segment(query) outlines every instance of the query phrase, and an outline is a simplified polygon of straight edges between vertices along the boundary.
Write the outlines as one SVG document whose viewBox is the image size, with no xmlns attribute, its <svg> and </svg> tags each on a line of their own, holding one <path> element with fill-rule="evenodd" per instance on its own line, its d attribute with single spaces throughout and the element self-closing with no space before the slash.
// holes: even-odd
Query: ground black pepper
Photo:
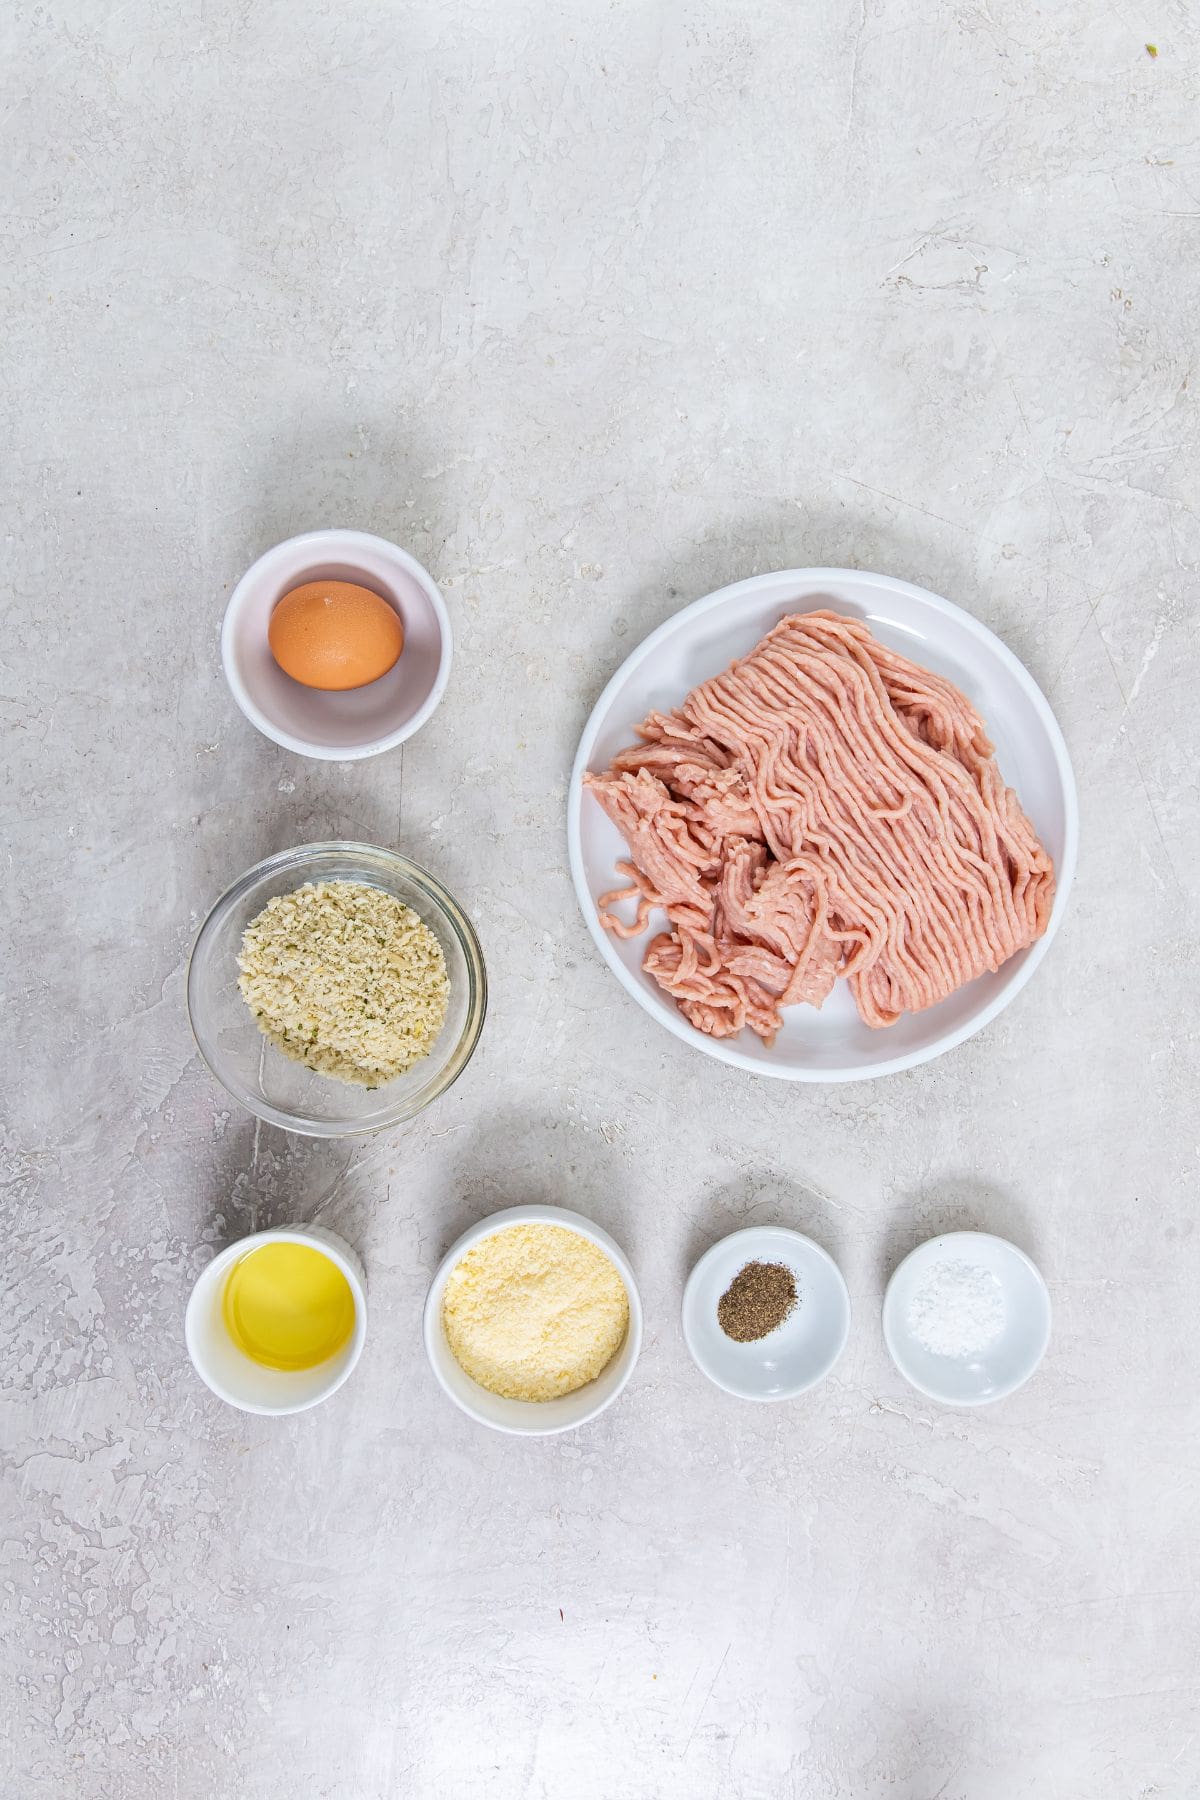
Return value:
<svg viewBox="0 0 1200 1800">
<path fill-rule="evenodd" d="M 738 1342 L 753 1342 L 767 1336 L 789 1316 L 797 1304 L 797 1292 L 793 1272 L 784 1265 L 753 1261 L 741 1269 L 720 1299 L 717 1310 L 719 1325 L 727 1337 Z"/>
</svg>

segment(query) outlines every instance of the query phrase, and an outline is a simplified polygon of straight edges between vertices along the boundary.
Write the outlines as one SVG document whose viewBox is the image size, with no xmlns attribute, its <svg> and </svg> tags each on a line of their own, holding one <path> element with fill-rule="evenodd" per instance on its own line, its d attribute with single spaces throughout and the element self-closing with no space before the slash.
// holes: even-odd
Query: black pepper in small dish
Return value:
<svg viewBox="0 0 1200 1800">
<path fill-rule="evenodd" d="M 719 1301 L 717 1311 L 718 1322 L 725 1335 L 733 1341 L 745 1343 L 758 1341 L 777 1329 L 795 1309 L 798 1299 L 794 1275 L 786 1265 L 753 1261 L 744 1266 L 734 1278 Z"/>
</svg>

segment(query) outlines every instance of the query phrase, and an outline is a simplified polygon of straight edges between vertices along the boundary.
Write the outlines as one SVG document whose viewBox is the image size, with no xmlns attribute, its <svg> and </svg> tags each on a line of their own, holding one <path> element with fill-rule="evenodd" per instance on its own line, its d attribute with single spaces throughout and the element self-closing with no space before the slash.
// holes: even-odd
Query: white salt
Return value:
<svg viewBox="0 0 1200 1800">
<path fill-rule="evenodd" d="M 905 1320 L 914 1340 L 929 1353 L 949 1357 L 966 1357 L 983 1351 L 1000 1337 L 1007 1321 L 1003 1286 L 991 1270 L 959 1260 L 936 1263 L 924 1276 L 909 1300 Z"/>
</svg>

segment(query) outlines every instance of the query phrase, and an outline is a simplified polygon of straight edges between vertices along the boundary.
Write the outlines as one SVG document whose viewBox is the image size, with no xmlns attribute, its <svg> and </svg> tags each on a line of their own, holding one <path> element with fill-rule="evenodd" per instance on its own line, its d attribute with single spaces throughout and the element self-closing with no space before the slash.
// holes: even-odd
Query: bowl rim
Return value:
<svg viewBox="0 0 1200 1800">
<path fill-rule="evenodd" d="M 462 1232 L 442 1257 L 428 1287 L 422 1315 L 422 1334 L 427 1360 L 441 1391 L 463 1412 L 476 1422 L 511 1437 L 549 1437 L 584 1426 L 612 1405 L 626 1387 L 640 1358 L 644 1330 L 643 1310 L 637 1282 L 629 1258 L 608 1232 L 580 1213 L 567 1208 L 542 1204 L 511 1206 L 484 1216 Z M 600 1248 L 614 1264 L 626 1289 L 629 1312 L 626 1336 L 615 1356 L 628 1352 L 626 1369 L 610 1391 L 575 1418 L 559 1424 L 538 1425 L 531 1416 L 528 1425 L 503 1424 L 453 1390 L 443 1375 L 442 1359 L 453 1355 L 445 1341 L 441 1325 L 441 1302 L 450 1273 L 460 1260 L 477 1243 L 508 1228 L 525 1223 L 545 1223 L 573 1230 Z"/>
<path fill-rule="evenodd" d="M 990 1405 L 1007 1398 L 1028 1383 L 1042 1363 L 1051 1340 L 1053 1321 L 1053 1306 L 1047 1282 L 1033 1259 L 1018 1245 L 998 1234 L 980 1230 L 962 1229 L 935 1234 L 916 1245 L 898 1263 L 886 1284 L 881 1311 L 881 1328 L 887 1350 L 895 1368 L 916 1391 L 944 1406 L 970 1408 Z M 916 1258 L 926 1259 L 933 1245 L 964 1245 L 986 1242 L 1000 1249 L 1030 1274 L 1042 1305 L 1040 1328 L 1031 1341 L 1037 1350 L 1025 1373 L 986 1394 L 972 1396 L 948 1395 L 946 1391 L 929 1386 L 912 1372 L 903 1359 L 907 1336 L 896 1329 L 897 1283 L 902 1271 Z"/>
<path fill-rule="evenodd" d="M 266 1417 L 284 1417 L 307 1411 L 328 1399 L 345 1384 L 361 1359 L 367 1334 L 367 1303 L 365 1285 L 357 1258 L 345 1241 L 325 1227 L 297 1225 L 285 1227 L 265 1228 L 238 1239 L 218 1251 L 197 1276 L 189 1293 L 184 1316 L 184 1340 L 193 1369 L 208 1389 L 220 1400 L 240 1411 Z M 293 1404 L 272 1405 L 244 1400 L 231 1393 L 213 1374 L 198 1347 L 197 1320 L 200 1308 L 214 1282 L 234 1263 L 266 1242 L 293 1242 L 316 1248 L 334 1262 L 347 1280 L 355 1304 L 355 1322 L 349 1356 L 336 1377 L 311 1397 Z"/>
<path fill-rule="evenodd" d="M 847 1283 L 839 1264 L 821 1244 L 796 1228 L 780 1224 L 760 1224 L 737 1229 L 720 1237 L 705 1250 L 694 1265 L 685 1284 L 680 1308 L 681 1328 L 687 1348 L 697 1369 L 718 1388 L 738 1399 L 764 1404 L 794 1399 L 810 1391 L 829 1378 L 845 1351 L 852 1327 L 853 1309 Z M 691 1325 L 697 1313 L 700 1282 L 708 1267 L 729 1244 L 739 1239 L 762 1241 L 782 1236 L 800 1243 L 833 1273 L 842 1304 L 841 1327 L 833 1353 L 825 1367 L 804 1381 L 773 1393 L 759 1393 L 735 1386 L 724 1380 L 702 1356 Z"/>
<path fill-rule="evenodd" d="M 402 852 L 382 846 L 350 840 L 329 840 L 291 847 L 254 864 L 219 894 L 196 931 L 188 956 L 185 975 L 186 1009 L 193 1042 L 207 1070 L 240 1106 L 254 1116 L 295 1135 L 323 1139 L 374 1135 L 408 1121 L 444 1094 L 458 1080 L 476 1050 L 487 1015 L 488 993 L 486 967 L 479 938 L 471 919 L 438 877 Z M 241 1094 L 230 1083 L 207 1050 L 198 1029 L 193 1001 L 195 960 L 199 947 L 221 913 L 243 892 L 264 876 L 296 867 L 317 854 L 381 857 L 397 866 L 438 904 L 458 939 L 468 971 L 468 1013 L 464 1031 L 442 1071 L 442 1079 L 419 1104 L 369 1124 L 303 1121 L 268 1102 Z"/>
<path fill-rule="evenodd" d="M 452 627 L 443 596 L 429 571 L 407 550 L 377 534 L 343 527 L 321 527 L 282 540 L 263 551 L 239 578 L 225 607 L 221 629 L 220 648 L 223 671 L 232 696 L 245 717 L 267 738 L 288 750 L 313 760 L 340 762 L 362 760 L 387 751 L 410 739 L 429 719 L 444 696 L 449 680 L 452 658 Z M 393 559 L 417 582 L 429 601 L 437 621 L 439 638 L 439 665 L 430 692 L 409 721 L 392 731 L 352 746 L 318 745 L 277 725 L 254 699 L 238 671 L 234 649 L 234 630 L 254 586 L 273 559 L 283 559 L 283 552 L 310 547 L 333 554 L 336 545 L 344 550 L 346 560 L 353 560 L 353 549 L 369 547 Z"/>
<path fill-rule="evenodd" d="M 579 907 L 603 963 L 646 1015 L 696 1052 L 765 1079 L 829 1085 L 878 1079 L 909 1071 L 955 1049 L 986 1028 L 1016 999 L 1044 960 L 1062 924 L 1076 871 L 1079 839 L 1078 791 L 1067 742 L 1051 705 L 1036 678 L 998 634 L 962 606 L 912 582 L 872 570 L 825 567 L 767 570 L 720 587 L 671 613 L 641 640 L 616 668 L 591 709 L 579 740 L 568 781 L 566 822 L 569 865 Z M 714 1040 L 693 1027 L 674 1004 L 648 992 L 613 954 L 587 879 L 582 838 L 584 779 L 609 708 L 632 673 L 683 625 L 757 593 L 780 589 L 779 604 L 795 608 L 811 597 L 837 604 L 838 595 L 821 589 L 847 583 L 914 602 L 961 626 L 1008 670 L 1031 703 L 1046 735 L 1063 801 L 1063 851 L 1056 863 L 1056 890 L 1050 918 L 1041 937 L 1025 949 L 1018 967 L 1003 965 L 1009 970 L 996 993 L 967 1020 L 918 1048 L 881 1057 L 867 1066 L 848 1064 L 826 1068 L 765 1063 L 737 1048 L 737 1039 Z"/>
</svg>

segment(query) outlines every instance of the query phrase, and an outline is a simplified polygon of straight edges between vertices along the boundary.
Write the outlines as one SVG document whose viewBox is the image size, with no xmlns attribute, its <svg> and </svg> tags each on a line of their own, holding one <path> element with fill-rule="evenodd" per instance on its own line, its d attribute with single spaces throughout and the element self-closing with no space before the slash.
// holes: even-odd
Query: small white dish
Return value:
<svg viewBox="0 0 1200 1800">
<path fill-rule="evenodd" d="M 698 1367 L 716 1385 L 736 1397 L 757 1401 L 774 1401 L 792 1398 L 815 1386 L 829 1374 L 844 1350 L 852 1320 L 849 1294 L 842 1274 L 828 1253 L 803 1234 L 780 1225 L 740 1229 L 716 1243 L 698 1260 L 687 1281 L 682 1302 L 682 1327 L 687 1346 Z M 718 1322 L 718 1303 L 738 1272 L 754 1261 L 785 1264 L 792 1272 L 797 1290 L 797 1305 L 779 1327 L 762 1339 L 744 1344 L 728 1338 Z"/>
<path fill-rule="evenodd" d="M 985 626 L 953 603 L 899 579 L 862 571 L 815 568 L 761 574 L 707 595 L 669 618 L 634 649 L 603 690 L 581 737 L 568 792 L 568 842 L 572 877 L 583 916 L 602 957 L 625 991 L 660 1025 L 701 1053 L 752 1073 L 797 1081 L 832 1083 L 874 1078 L 913 1068 L 953 1048 L 982 1029 L 1016 997 L 1047 953 L 1065 912 L 1076 860 L 1078 823 L 1076 787 L 1066 744 L 1046 698 L 1017 657 Z M 621 884 L 614 865 L 629 853 L 617 828 L 582 786 L 585 772 L 604 770 L 618 751 L 636 740 L 636 727 L 652 710 L 671 710 L 697 685 L 745 654 L 787 613 L 827 608 L 867 623 L 880 642 L 954 682 L 980 711 L 995 746 L 998 764 L 1055 862 L 1057 885 L 1050 921 L 1043 936 L 996 971 L 968 984 L 938 1004 L 876 1031 L 861 1021 L 846 982 L 840 980 L 820 1011 L 804 1004 L 787 1008 L 782 1029 L 769 1047 L 747 1028 L 732 1039 L 714 1039 L 693 1027 L 642 966 L 647 945 L 667 921 L 661 912 L 652 912 L 647 933 L 624 940 L 599 924 L 599 897 Z"/>
<path fill-rule="evenodd" d="M 977 1406 L 1008 1397 L 1030 1379 L 1041 1362 L 1049 1342 L 1051 1327 L 1051 1302 L 1044 1279 L 1029 1257 L 1013 1243 L 988 1233 L 961 1230 L 928 1240 L 912 1251 L 895 1270 L 886 1289 L 882 1314 L 885 1343 L 898 1370 L 913 1387 L 935 1401 L 952 1406 Z M 916 1340 L 908 1320 L 910 1303 L 937 1264 L 960 1262 L 989 1271 L 999 1282 L 1004 1295 L 1005 1325 L 999 1336 L 976 1353 L 960 1356 L 934 1355 Z"/>
<path fill-rule="evenodd" d="M 367 1321 L 364 1272 L 359 1258 L 344 1239 L 320 1225 L 305 1225 L 265 1230 L 242 1239 L 223 1250 L 204 1268 L 193 1287 L 185 1314 L 185 1342 L 195 1370 L 212 1392 L 231 1406 L 250 1413 L 278 1416 L 304 1411 L 330 1397 L 348 1379 L 363 1352 Z M 308 1370 L 284 1371 L 267 1368 L 245 1355 L 231 1339 L 222 1315 L 224 1287 L 234 1264 L 250 1252 L 271 1241 L 312 1245 L 339 1268 L 350 1286 L 355 1308 L 355 1326 L 349 1342 L 335 1356 Z"/>
<path fill-rule="evenodd" d="M 450 622 L 443 598 L 429 573 L 408 552 L 373 534 L 341 529 L 311 531 L 280 543 L 262 555 L 239 581 L 226 607 L 221 639 L 222 662 L 230 690 L 243 713 L 269 739 L 298 754 L 322 760 L 349 761 L 376 755 L 406 741 L 428 720 L 442 697 L 449 678 L 452 643 Z M 360 688 L 338 692 L 310 689 L 285 674 L 271 654 L 267 630 L 273 609 L 285 594 L 304 583 L 324 579 L 351 582 L 375 592 L 398 612 L 405 630 L 404 648 L 395 666 L 378 680 Z"/>
<path fill-rule="evenodd" d="M 516 1435 L 549 1435 L 583 1425 L 611 1405 L 628 1382 L 639 1355 L 643 1329 L 641 1301 L 628 1257 L 607 1233 L 578 1213 L 562 1208 L 540 1205 L 524 1205 L 501 1210 L 479 1221 L 460 1236 L 441 1262 L 428 1291 L 423 1318 L 424 1343 L 432 1372 L 449 1398 L 474 1420 L 497 1430 Z M 613 1263 L 625 1284 L 630 1319 L 623 1344 L 597 1378 L 569 1394 L 543 1402 L 518 1401 L 495 1395 L 468 1376 L 452 1353 L 444 1329 L 442 1310 L 445 1285 L 453 1268 L 476 1243 L 488 1236 L 516 1225 L 542 1223 L 574 1230 L 601 1249 Z"/>
</svg>

